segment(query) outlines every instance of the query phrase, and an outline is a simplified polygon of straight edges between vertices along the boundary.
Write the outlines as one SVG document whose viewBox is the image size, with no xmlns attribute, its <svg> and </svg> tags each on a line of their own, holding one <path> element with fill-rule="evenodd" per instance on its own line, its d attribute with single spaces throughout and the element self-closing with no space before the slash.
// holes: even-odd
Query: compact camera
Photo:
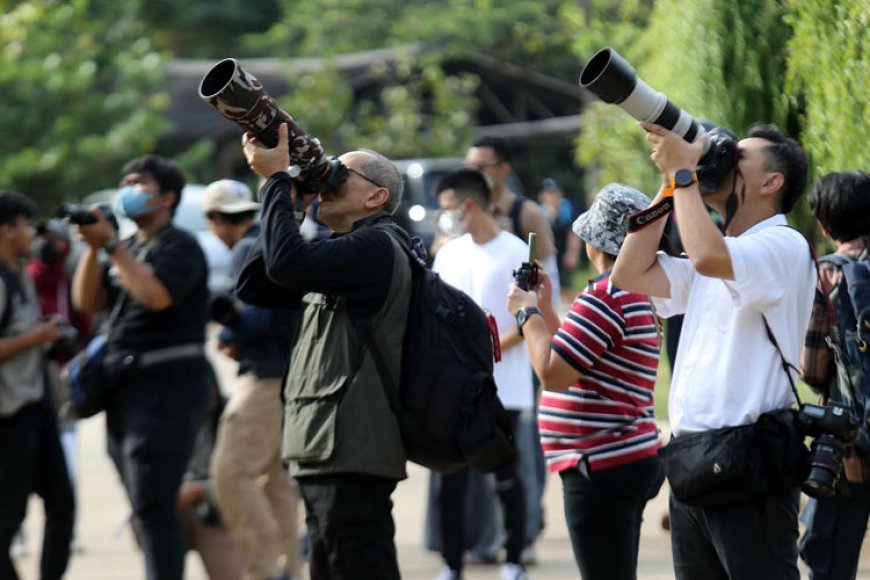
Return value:
<svg viewBox="0 0 870 580">
<path fill-rule="evenodd" d="M 810 472 L 800 487 L 807 495 L 818 498 L 825 498 L 833 495 L 837 481 L 842 470 L 842 461 L 845 454 L 845 448 L 854 441 L 858 431 L 858 420 L 852 412 L 849 406 L 830 401 L 827 406 L 807 404 L 801 405 L 798 415 L 798 426 L 803 433 L 814 438 L 811 444 Z"/>
<path fill-rule="evenodd" d="M 693 142 L 702 130 L 708 133 L 705 151 L 696 169 L 700 192 L 706 194 L 714 192 L 736 165 L 738 157 L 736 135 L 727 129 L 719 127 L 708 121 L 699 121 L 675 105 L 663 94 L 654 90 L 637 76 L 635 69 L 612 48 L 606 48 L 597 52 L 584 66 L 579 77 L 579 85 L 608 103 L 617 105 L 637 120 L 650 122 L 661 126 L 679 135 L 689 142 Z"/>
</svg>

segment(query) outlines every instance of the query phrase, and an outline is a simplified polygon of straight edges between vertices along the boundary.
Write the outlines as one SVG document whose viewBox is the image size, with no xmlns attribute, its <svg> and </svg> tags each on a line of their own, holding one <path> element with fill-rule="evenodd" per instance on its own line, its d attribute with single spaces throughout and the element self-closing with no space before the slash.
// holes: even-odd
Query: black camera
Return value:
<svg viewBox="0 0 870 580">
<path fill-rule="evenodd" d="M 48 358 L 55 358 L 62 357 L 69 358 L 75 355 L 79 351 L 80 339 L 80 334 L 76 328 L 66 321 L 59 321 L 58 328 L 61 332 L 61 336 L 53 342 L 47 353 Z"/>
<path fill-rule="evenodd" d="M 825 498 L 833 495 L 836 483 L 842 470 L 842 463 L 846 447 L 854 442 L 858 429 L 858 421 L 849 406 L 830 401 L 827 406 L 822 406 L 807 404 L 802 405 L 798 414 L 798 425 L 802 432 L 814 438 L 811 444 L 810 463 L 810 472 L 800 487 L 807 495 L 818 498 Z"/>
<path fill-rule="evenodd" d="M 208 71 L 201 81 L 199 88 L 199 96 L 226 118 L 254 136 L 267 147 L 275 147 L 278 141 L 278 128 L 283 122 L 288 124 L 288 137 L 291 161 L 290 172 L 300 193 L 307 195 L 337 191 L 348 175 L 347 168 L 338 160 L 329 158 L 318 140 L 303 130 L 289 113 L 280 108 L 274 98 L 266 91 L 258 79 L 241 67 L 237 60 L 229 58 L 219 62 Z"/>
<path fill-rule="evenodd" d="M 241 313 L 234 300 L 231 296 L 223 295 L 218 295 L 211 299 L 209 305 L 209 315 L 212 320 L 226 327 L 232 328 L 237 325 L 241 317 Z"/>
<path fill-rule="evenodd" d="M 607 103 L 616 104 L 637 120 L 647 121 L 661 126 L 681 136 L 688 142 L 693 142 L 701 131 L 706 131 L 708 135 L 705 151 L 696 169 L 701 194 L 713 193 L 737 164 L 737 139 L 734 133 L 711 123 L 698 121 L 668 100 L 666 96 L 654 90 L 638 77 L 633 67 L 611 48 L 606 48 L 597 52 L 582 69 L 578 84 L 591 92 Z"/>
<path fill-rule="evenodd" d="M 64 219 L 70 223 L 81 226 L 93 225 L 97 223 L 97 219 L 91 212 L 91 207 L 81 204 L 65 204 L 60 207 L 56 213 L 58 218 Z M 119 228 L 118 221 L 112 210 L 111 205 L 107 203 L 102 203 L 97 206 L 117 231 Z"/>
</svg>

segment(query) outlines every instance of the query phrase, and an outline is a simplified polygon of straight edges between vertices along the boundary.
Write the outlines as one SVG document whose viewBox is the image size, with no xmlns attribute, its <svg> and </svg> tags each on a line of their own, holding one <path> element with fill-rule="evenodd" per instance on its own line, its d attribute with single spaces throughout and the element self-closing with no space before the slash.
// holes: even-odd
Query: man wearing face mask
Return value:
<svg viewBox="0 0 870 580">
<path fill-rule="evenodd" d="M 130 160 L 122 170 L 121 189 L 116 197 L 115 213 L 133 220 L 139 229 L 130 238 L 118 241 L 115 229 L 98 208 L 91 209 L 98 223 L 78 228 L 87 246 L 73 278 L 73 304 L 84 312 L 103 312 L 107 336 L 106 364 L 115 388 L 106 404 L 109 455 L 115 464 L 130 499 L 141 537 L 148 580 L 180 580 L 183 576 L 185 548 L 177 512 L 177 492 L 190 458 L 207 402 L 209 370 L 203 347 L 207 317 L 207 267 L 204 254 L 194 237 L 172 225 L 172 219 L 180 201 L 185 179 L 175 164 L 154 154 Z M 108 256 L 108 264 L 103 264 L 98 255 L 102 249 Z"/>
<path fill-rule="evenodd" d="M 462 169 L 442 177 L 436 188 L 439 204 L 444 212 L 440 221 L 441 227 L 455 237 L 444 245 L 436 256 L 433 267 L 443 280 L 465 292 L 479 305 L 495 317 L 500 333 L 501 360 L 495 364 L 493 373 L 499 396 L 511 419 L 515 431 L 521 413 L 532 409 L 534 405 L 530 358 L 517 330 L 514 317 L 508 312 L 504 299 L 505 288 L 513 282 L 512 270 L 528 258 L 528 248 L 519 238 L 503 230 L 496 219 L 489 213 L 489 189 L 483 176 L 475 170 Z M 440 510 L 441 550 L 446 565 L 438 580 L 457 580 L 462 577 L 464 542 L 464 499 L 470 471 L 466 468 L 456 473 L 442 476 L 438 501 Z M 495 472 L 497 493 L 503 510 L 506 535 L 506 562 L 502 569 L 501 580 L 518 580 L 527 578 L 519 559 L 525 543 L 526 507 L 522 481 L 518 472 L 518 461 Z"/>
</svg>

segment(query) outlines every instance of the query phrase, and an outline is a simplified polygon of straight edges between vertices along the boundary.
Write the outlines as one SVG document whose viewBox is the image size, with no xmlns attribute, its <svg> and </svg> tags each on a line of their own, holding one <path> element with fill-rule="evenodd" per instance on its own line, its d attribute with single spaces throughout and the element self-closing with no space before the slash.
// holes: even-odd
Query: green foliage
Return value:
<svg viewBox="0 0 870 580">
<path fill-rule="evenodd" d="M 870 148 L 866 145 L 870 132 L 870 113 L 867 96 L 870 86 L 870 56 L 867 51 L 870 34 L 870 8 L 865 0 L 789 0 L 795 33 L 789 42 L 789 67 L 786 86 L 791 93 L 799 95 L 804 107 L 801 119 L 803 130 L 802 141 L 812 160 L 815 178 L 832 171 L 870 168 Z"/>
<path fill-rule="evenodd" d="M 414 44 L 439 45 L 443 50 L 463 52 L 473 51 L 494 54 L 514 64 L 534 63 L 537 70 L 551 72 L 575 63 L 567 45 L 577 30 L 567 30 L 552 15 L 571 3 L 564 0 L 540 0 L 536 2 L 494 2 L 490 0 L 445 0 L 433 1 L 413 0 L 397 3 L 391 0 L 282 0 L 284 16 L 264 34 L 246 39 L 246 50 L 277 51 L 288 56 L 327 56 L 373 49 Z"/>
<path fill-rule="evenodd" d="M 783 98 L 784 89 L 786 45 L 791 33 L 780 4 L 766 0 L 745 0 L 738 2 L 704 0 L 688 3 L 677 0 L 660 0 L 649 15 L 648 25 L 641 31 L 619 24 L 613 41 L 600 46 L 612 46 L 635 67 L 640 78 L 667 96 L 669 100 L 695 117 L 708 119 L 741 135 L 755 122 L 774 122 L 787 132 L 791 113 L 790 102 Z M 658 179 L 652 181 L 647 171 L 637 165 L 640 159 L 655 171 L 648 157 L 650 148 L 629 116 L 616 107 L 603 105 L 589 108 L 583 115 L 583 133 L 579 140 L 578 159 L 584 163 L 594 163 L 598 170 L 597 183 L 590 184 L 593 189 L 609 181 L 628 179 L 631 185 L 658 188 Z M 614 114 L 601 108 L 617 109 Z"/>
<path fill-rule="evenodd" d="M 47 214 L 63 198 L 75 197 L 116 182 L 119 165 L 129 157 L 154 147 L 157 138 L 167 125 L 159 113 L 167 104 L 167 96 L 153 91 L 163 80 L 164 56 L 155 51 L 133 20 L 124 20 L 120 11 L 112 20 L 107 13 L 95 18 L 88 0 L 33 0 L 12 5 L 0 19 L 0 91 L 3 95 L 3 106 L 0 110 L 0 131 L 5 137 L 0 143 L 0 184 L 19 190 L 36 199 Z"/>
<path fill-rule="evenodd" d="M 381 62 L 373 64 L 373 73 L 384 78 L 384 88 L 378 93 L 365 98 L 355 106 L 353 92 L 346 79 L 331 66 L 317 72 L 293 77 L 295 85 L 293 93 L 280 102 L 312 134 L 318 136 L 328 150 L 336 152 L 364 147 L 372 148 L 394 158 L 427 155 L 452 155 L 469 141 L 472 127 L 470 112 L 473 108 L 472 94 L 476 86 L 476 79 L 463 76 L 447 76 L 437 63 L 409 58 L 390 68 Z"/>
</svg>

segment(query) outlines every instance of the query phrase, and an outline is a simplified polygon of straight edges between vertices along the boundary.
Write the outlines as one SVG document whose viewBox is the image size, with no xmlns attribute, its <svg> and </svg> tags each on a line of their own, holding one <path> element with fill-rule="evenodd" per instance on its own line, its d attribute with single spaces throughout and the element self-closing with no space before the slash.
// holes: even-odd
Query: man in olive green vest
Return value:
<svg viewBox="0 0 870 580">
<path fill-rule="evenodd" d="M 339 158 L 344 179 L 337 191 L 320 193 L 319 219 L 334 233 L 329 239 L 305 242 L 294 218 L 295 185 L 286 170 L 290 164 L 286 125 L 281 125 L 277 147 L 264 149 L 249 134 L 244 137 L 244 151 L 251 168 L 266 181 L 260 191 L 262 206 L 262 234 L 238 280 L 238 296 L 247 303 L 270 308 L 298 310 L 300 318 L 299 332 L 292 344 L 283 390 L 285 403 L 282 454 L 291 475 L 297 479 L 306 509 L 309 535 L 311 540 L 310 573 L 312 579 L 399 579 L 390 496 L 398 481 L 405 478 L 405 454 L 399 428 L 374 362 L 365 344 L 371 335 L 395 384 L 398 376 L 411 287 L 411 266 L 399 243 L 409 243 L 406 233 L 396 226 L 391 216 L 401 200 L 403 186 L 399 172 L 389 160 L 372 151 L 352 151 Z"/>
</svg>

